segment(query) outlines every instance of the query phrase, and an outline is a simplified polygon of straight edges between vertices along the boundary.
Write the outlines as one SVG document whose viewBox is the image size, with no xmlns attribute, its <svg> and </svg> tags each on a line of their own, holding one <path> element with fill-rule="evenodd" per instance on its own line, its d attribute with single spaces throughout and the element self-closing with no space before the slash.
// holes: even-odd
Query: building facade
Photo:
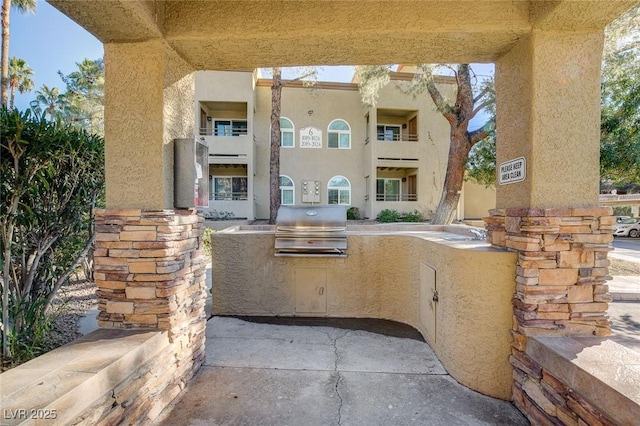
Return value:
<svg viewBox="0 0 640 426">
<path fill-rule="evenodd" d="M 295 82 L 283 85 L 281 115 L 280 187 L 281 203 L 285 205 L 338 204 L 357 209 L 361 217 L 374 218 L 385 208 L 404 212 L 419 211 L 428 218 L 437 206 L 444 182 L 449 146 L 449 124 L 438 111 L 428 95 L 415 97 L 402 93 L 397 86 L 407 85 L 412 77 L 411 73 L 393 73 L 391 82 L 380 91 L 376 107 L 363 106 L 357 84 L 320 82 L 310 88 Z M 271 80 L 261 79 L 257 72 L 203 71 L 195 74 L 195 113 L 199 138 L 209 144 L 210 212 L 220 215 L 251 219 L 269 218 L 269 199 Z M 495 192 L 476 185 L 465 185 L 466 195 L 462 197 L 456 218 L 480 218 L 495 206 Z M 454 94 L 454 81 L 442 77 L 438 82 L 440 90 L 446 95 Z"/>
</svg>

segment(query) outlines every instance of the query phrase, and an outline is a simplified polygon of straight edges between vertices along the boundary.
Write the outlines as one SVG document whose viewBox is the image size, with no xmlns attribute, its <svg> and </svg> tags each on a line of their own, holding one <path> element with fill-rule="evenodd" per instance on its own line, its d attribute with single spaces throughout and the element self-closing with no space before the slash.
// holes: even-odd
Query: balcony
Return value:
<svg viewBox="0 0 640 426">
<path fill-rule="evenodd" d="M 378 132 L 377 137 L 377 141 L 384 142 L 417 142 L 419 138 L 419 134 L 407 133 L 387 133 L 387 134 Z"/>
<path fill-rule="evenodd" d="M 404 202 L 408 201 L 413 202 L 419 201 L 418 200 L 417 194 L 391 194 L 378 193 L 376 196 L 376 201 L 393 202 Z"/>
<path fill-rule="evenodd" d="M 233 136 L 231 137 L 240 136 L 247 136 L 248 130 L 245 122 L 244 126 L 217 127 L 201 127 L 198 133 L 202 136 Z"/>
</svg>

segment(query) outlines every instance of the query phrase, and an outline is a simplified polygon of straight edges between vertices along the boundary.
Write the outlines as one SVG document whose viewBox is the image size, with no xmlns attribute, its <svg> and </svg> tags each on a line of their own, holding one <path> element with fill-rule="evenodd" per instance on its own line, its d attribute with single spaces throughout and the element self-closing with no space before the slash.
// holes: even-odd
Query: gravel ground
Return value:
<svg viewBox="0 0 640 426">
<path fill-rule="evenodd" d="M 55 321 L 53 330 L 47 338 L 46 345 L 52 349 L 68 343 L 83 335 L 78 331 L 78 325 L 80 318 L 89 310 L 97 306 L 98 299 L 96 293 L 97 288 L 93 282 L 83 279 L 72 281 L 63 286 L 52 303 L 52 310 L 60 313 Z"/>
</svg>

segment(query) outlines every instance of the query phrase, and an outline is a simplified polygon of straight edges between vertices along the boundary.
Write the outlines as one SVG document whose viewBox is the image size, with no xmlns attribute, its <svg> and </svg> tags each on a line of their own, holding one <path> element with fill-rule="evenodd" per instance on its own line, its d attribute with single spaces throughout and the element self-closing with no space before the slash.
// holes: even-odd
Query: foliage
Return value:
<svg viewBox="0 0 640 426">
<path fill-rule="evenodd" d="M 377 221 L 382 223 L 386 223 L 399 222 L 400 220 L 400 214 L 397 210 L 389 209 L 385 209 L 381 211 L 380 211 L 376 218 Z"/>
<path fill-rule="evenodd" d="M 422 222 L 426 221 L 424 216 L 421 212 L 417 210 L 412 210 L 414 211 L 403 213 L 401 215 L 401 220 L 404 222 Z"/>
<path fill-rule="evenodd" d="M 6 362 L 11 356 L 7 346 L 10 341 L 12 347 L 37 352 L 41 340 L 39 331 L 48 327 L 47 309 L 56 293 L 80 264 L 91 248 L 94 237 L 92 226 L 92 208 L 102 193 L 104 185 L 104 142 L 102 138 L 74 128 L 59 121 L 47 121 L 44 116 L 32 116 L 31 111 L 22 112 L 3 108 L 0 112 L 0 180 L 3 202 L 0 206 L 0 262 L 2 266 L 3 357 Z M 23 356 L 16 353 L 14 360 Z"/>
<path fill-rule="evenodd" d="M 10 99 L 9 108 L 14 108 L 15 94 L 16 89 L 21 93 L 30 92 L 33 88 L 33 81 L 31 77 L 34 73 L 32 69 L 28 65 L 24 59 L 12 57 L 9 64 L 9 75 L 8 73 L 10 92 Z"/>
<path fill-rule="evenodd" d="M 76 64 L 77 70 L 65 76 L 59 71 L 58 73 L 66 86 L 65 98 L 67 103 L 65 111 L 67 120 L 92 133 L 100 134 L 104 134 L 104 64 L 102 59 L 92 60 L 86 58 L 81 62 Z"/>
<path fill-rule="evenodd" d="M 640 46 L 640 5 L 636 5 L 609 26 L 606 31 L 605 47 L 602 74 L 601 123 L 601 170 L 601 180 L 612 182 L 615 187 L 627 184 L 640 184 L 640 115 Z"/>
<path fill-rule="evenodd" d="M 92 60 L 86 58 L 81 62 L 75 65 L 79 68 L 66 76 L 59 71 L 58 72 L 67 90 L 63 92 L 57 87 L 50 87 L 43 85 L 36 93 L 36 99 L 31 102 L 31 109 L 37 114 L 46 113 L 51 121 L 60 120 L 90 133 L 104 135 L 104 64 L 102 59 Z"/>
<path fill-rule="evenodd" d="M 212 255 L 212 244 L 211 240 L 212 236 L 215 232 L 213 229 L 209 228 L 205 228 L 202 239 L 202 243 L 206 254 L 210 259 Z"/>
<path fill-rule="evenodd" d="M 356 207 L 351 207 L 347 209 L 347 219 L 350 220 L 359 220 L 361 219 L 361 215 L 359 209 Z"/>
<path fill-rule="evenodd" d="M 379 222 L 383 223 L 406 222 L 423 222 L 426 220 L 423 214 L 417 210 L 414 210 L 410 212 L 399 212 L 393 209 L 383 209 L 378 215 L 376 219 Z"/>
<path fill-rule="evenodd" d="M 358 87 L 363 104 L 367 106 L 375 106 L 381 90 L 390 83 L 391 65 L 382 65 L 380 66 L 360 66 L 356 67 L 355 75 L 355 79 L 358 83 Z"/>
<path fill-rule="evenodd" d="M 496 132 L 493 132 L 488 138 L 484 139 L 473 146 L 468 159 L 466 169 L 465 179 L 489 187 L 495 186 L 496 180 Z"/>
<path fill-rule="evenodd" d="M 66 107 L 66 100 L 64 94 L 61 93 L 59 87 L 49 87 L 43 84 L 43 85 L 40 89 L 36 91 L 36 99 L 31 102 L 31 106 L 36 115 L 48 114 L 51 121 L 58 120 L 63 118 L 63 113 Z"/>
<path fill-rule="evenodd" d="M 235 218 L 235 214 L 233 212 L 223 211 L 212 210 L 208 210 L 203 212 L 204 219 L 217 221 L 220 220 L 228 220 L 233 219 Z"/>
<path fill-rule="evenodd" d="M 632 210 L 631 206 L 614 206 L 613 209 L 613 215 L 616 216 L 627 216 L 631 217 L 632 215 Z"/>
</svg>

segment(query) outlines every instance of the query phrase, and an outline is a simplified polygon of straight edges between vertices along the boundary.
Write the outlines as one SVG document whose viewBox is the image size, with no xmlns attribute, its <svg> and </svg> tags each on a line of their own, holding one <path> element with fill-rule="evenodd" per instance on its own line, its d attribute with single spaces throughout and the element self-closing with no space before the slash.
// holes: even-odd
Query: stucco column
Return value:
<svg viewBox="0 0 640 426">
<path fill-rule="evenodd" d="M 106 209 L 96 210 L 96 239 L 94 255 L 94 276 L 98 291 L 100 312 L 98 318 L 100 327 L 161 330 L 167 334 L 175 362 L 167 366 L 168 392 L 181 388 L 200 366 L 204 359 L 205 319 L 205 257 L 202 249 L 203 217 L 194 209 L 174 209 L 173 204 L 173 139 L 194 137 L 194 81 L 191 67 L 160 39 L 137 43 L 105 44 L 106 87 L 105 92 L 106 194 Z"/>
<path fill-rule="evenodd" d="M 138 43 L 105 43 L 105 74 L 106 198 L 108 208 L 173 209 L 173 139 L 194 136 L 194 86 L 193 69 L 160 39 Z"/>
<path fill-rule="evenodd" d="M 542 377 L 551 377 L 525 353 L 530 337 L 542 335 L 606 335 L 610 333 L 610 324 L 606 312 L 611 298 L 608 292 L 608 253 L 615 221 L 610 208 L 598 207 L 599 173 L 600 74 L 603 35 L 601 31 L 569 32 L 535 30 L 496 62 L 497 120 L 497 171 L 500 178 L 500 164 L 523 157 L 527 163 L 524 181 L 497 185 L 497 208 L 485 219 L 491 244 L 519 253 L 513 301 L 514 315 L 512 351 L 510 361 L 514 369 L 513 401 L 530 418 L 554 422 L 560 419 L 578 419 L 578 414 L 565 407 L 557 407 L 546 395 Z"/>
<path fill-rule="evenodd" d="M 498 147 L 497 164 L 520 157 L 527 159 L 526 180 L 521 183 L 497 186 L 497 208 L 520 207 L 554 208 L 594 206 L 598 204 L 599 177 L 600 75 L 603 36 L 601 31 L 586 33 L 568 33 L 534 30 L 529 37 L 519 42 L 513 49 L 502 56 L 496 63 L 496 72 Z"/>
</svg>

